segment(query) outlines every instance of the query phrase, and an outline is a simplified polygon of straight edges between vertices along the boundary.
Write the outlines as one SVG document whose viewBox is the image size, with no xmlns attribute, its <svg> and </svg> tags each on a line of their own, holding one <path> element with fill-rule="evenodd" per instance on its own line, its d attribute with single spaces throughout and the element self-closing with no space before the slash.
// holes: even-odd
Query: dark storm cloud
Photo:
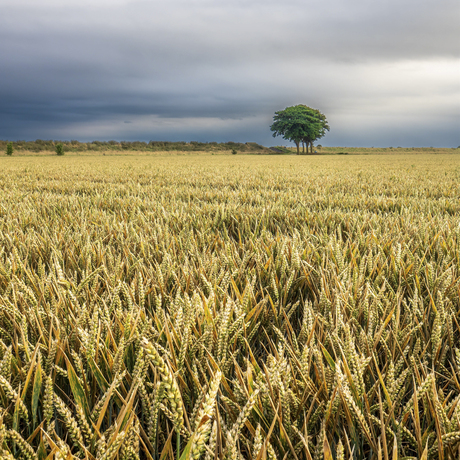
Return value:
<svg viewBox="0 0 460 460">
<path fill-rule="evenodd" d="M 0 6 L 0 138 L 91 138 L 229 140 L 254 140 L 268 144 L 282 142 L 271 138 L 268 128 L 274 111 L 292 104 L 305 103 L 327 113 L 332 129 L 323 143 L 338 144 L 459 144 L 456 134 L 459 118 L 460 38 L 457 25 L 460 16 L 458 0 L 398 1 L 331 0 L 287 1 L 213 1 L 209 0 L 137 1 L 61 1 L 4 0 Z"/>
</svg>

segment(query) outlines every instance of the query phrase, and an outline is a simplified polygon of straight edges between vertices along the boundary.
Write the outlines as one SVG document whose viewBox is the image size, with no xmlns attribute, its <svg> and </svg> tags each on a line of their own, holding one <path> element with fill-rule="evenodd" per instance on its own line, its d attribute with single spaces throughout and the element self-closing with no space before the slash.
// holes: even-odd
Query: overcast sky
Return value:
<svg viewBox="0 0 460 460">
<path fill-rule="evenodd" d="M 288 144 L 280 138 L 273 138 L 269 129 L 274 112 L 291 105 L 304 104 L 320 110 L 327 116 L 331 130 L 320 143 L 333 146 L 424 146 L 457 147 L 460 143 L 460 0 L 92 0 L 0 0 L 0 139 L 159 140 L 258 142 L 268 146 Z"/>
</svg>

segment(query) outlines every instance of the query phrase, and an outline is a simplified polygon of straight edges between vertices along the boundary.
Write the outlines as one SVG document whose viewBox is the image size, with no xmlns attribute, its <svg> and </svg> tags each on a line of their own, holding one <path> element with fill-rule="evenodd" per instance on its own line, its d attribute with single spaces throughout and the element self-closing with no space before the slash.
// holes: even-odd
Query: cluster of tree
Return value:
<svg viewBox="0 0 460 460">
<path fill-rule="evenodd" d="M 300 145 L 302 142 L 303 148 L 303 152 L 305 152 L 305 147 L 313 154 L 313 142 L 323 137 L 326 132 L 330 130 L 325 115 L 318 110 L 309 107 L 305 105 L 296 105 L 285 109 L 281 111 L 275 112 L 274 121 L 270 128 L 273 133 L 273 137 L 280 135 L 286 140 L 294 142 L 297 148 L 297 154 L 300 154 Z"/>
<path fill-rule="evenodd" d="M 0 140 L 0 150 L 5 151 L 8 145 L 15 151 L 27 151 L 31 152 L 52 151 L 56 151 L 57 146 L 62 145 L 63 151 L 68 152 L 103 151 L 121 151 L 126 150 L 143 152 L 168 151 L 182 151 L 187 152 L 200 151 L 219 152 L 264 153 L 271 153 L 268 149 L 263 146 L 253 142 L 242 143 L 230 142 L 221 143 L 213 142 L 199 142 L 195 141 L 189 142 L 184 141 L 180 142 L 154 141 L 147 142 L 137 141 L 130 142 L 126 141 L 119 142 L 114 140 L 106 141 L 80 142 L 76 140 L 65 141 L 55 140 L 44 140 L 38 139 L 35 141 L 16 141 L 12 142 Z"/>
</svg>

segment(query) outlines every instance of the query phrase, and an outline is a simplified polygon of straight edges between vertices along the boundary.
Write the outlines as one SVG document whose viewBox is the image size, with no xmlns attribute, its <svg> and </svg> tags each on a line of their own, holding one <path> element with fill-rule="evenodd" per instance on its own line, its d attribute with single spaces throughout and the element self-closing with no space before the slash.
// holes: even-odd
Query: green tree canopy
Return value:
<svg viewBox="0 0 460 460">
<path fill-rule="evenodd" d="M 303 142 L 307 145 L 307 152 L 309 144 L 311 153 L 314 141 L 324 136 L 326 132 L 330 130 L 325 115 L 318 110 L 309 107 L 304 105 L 296 105 L 285 109 L 281 111 L 275 112 L 274 121 L 270 128 L 273 133 L 273 137 L 280 135 L 285 139 L 294 142 L 297 148 L 297 154 L 300 154 L 300 143 Z"/>
</svg>

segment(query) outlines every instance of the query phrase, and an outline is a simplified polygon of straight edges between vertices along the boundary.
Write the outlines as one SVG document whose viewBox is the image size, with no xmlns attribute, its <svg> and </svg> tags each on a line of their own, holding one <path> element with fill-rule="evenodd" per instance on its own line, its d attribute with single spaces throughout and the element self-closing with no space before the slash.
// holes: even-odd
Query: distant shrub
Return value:
<svg viewBox="0 0 460 460">
<path fill-rule="evenodd" d="M 56 153 L 59 157 L 60 156 L 64 155 L 64 148 L 62 143 L 57 143 L 55 147 Z"/>
<path fill-rule="evenodd" d="M 237 151 L 234 147 L 232 150 L 232 154 L 235 155 L 237 154 Z"/>
<path fill-rule="evenodd" d="M 12 142 L 9 142 L 7 145 L 6 151 L 6 155 L 11 156 L 12 156 L 13 152 L 13 146 Z"/>
<path fill-rule="evenodd" d="M 254 142 L 248 142 L 245 144 L 253 149 L 263 150 L 264 148 L 263 146 L 258 144 Z"/>
<path fill-rule="evenodd" d="M 337 152 L 338 155 L 348 155 L 348 152 Z"/>
<path fill-rule="evenodd" d="M 38 139 L 34 141 L 21 141 L 13 142 L 13 148 L 25 151 L 39 152 L 50 151 L 55 151 L 56 145 L 62 144 L 65 152 L 102 151 L 108 150 L 113 151 L 125 151 L 129 150 L 134 151 L 186 151 L 190 152 L 199 151 L 219 151 L 231 153 L 232 149 L 236 149 L 238 153 L 271 153 L 264 146 L 251 142 L 247 143 L 229 142 L 225 142 L 221 143 L 213 142 L 208 143 L 195 141 L 190 142 L 180 141 L 175 142 L 161 141 L 151 141 L 148 143 L 141 141 L 118 141 L 114 140 L 104 141 L 80 142 L 77 140 L 66 141 L 62 140 L 46 140 Z M 0 140 L 0 150 L 5 151 L 7 142 Z"/>
</svg>

